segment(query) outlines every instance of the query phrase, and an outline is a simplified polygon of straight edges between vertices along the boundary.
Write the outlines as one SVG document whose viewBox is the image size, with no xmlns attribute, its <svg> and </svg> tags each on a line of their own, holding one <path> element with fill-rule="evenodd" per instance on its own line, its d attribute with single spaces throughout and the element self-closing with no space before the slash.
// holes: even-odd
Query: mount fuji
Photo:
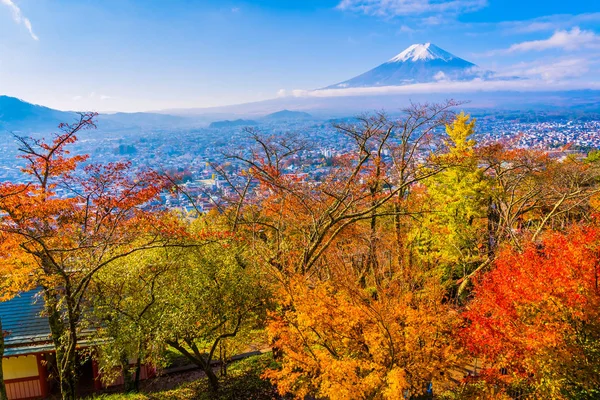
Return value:
<svg viewBox="0 0 600 400">
<path fill-rule="evenodd" d="M 452 54 L 431 43 L 414 44 L 386 62 L 373 69 L 353 78 L 325 88 L 326 89 L 333 89 L 386 86 L 394 86 L 442 81 L 468 81 L 476 78 L 487 79 L 491 77 L 493 73 L 481 69 L 476 65 Z"/>
</svg>

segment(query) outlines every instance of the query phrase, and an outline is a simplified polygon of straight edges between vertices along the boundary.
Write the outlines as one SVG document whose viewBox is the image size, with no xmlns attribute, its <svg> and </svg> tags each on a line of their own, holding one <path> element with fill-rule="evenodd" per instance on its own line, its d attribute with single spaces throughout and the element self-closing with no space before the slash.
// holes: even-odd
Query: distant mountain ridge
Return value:
<svg viewBox="0 0 600 400">
<path fill-rule="evenodd" d="M 262 118 L 265 120 L 289 120 L 310 119 L 314 117 L 310 114 L 305 112 L 297 111 L 291 111 L 286 109 L 284 110 L 278 111 L 267 115 Z"/>
<path fill-rule="evenodd" d="M 76 114 L 71 112 L 59 111 L 46 107 L 29 103 L 17 98 L 0 95 L 0 131 L 13 131 L 30 130 L 55 128 L 61 122 L 70 122 L 75 118 Z"/>
<path fill-rule="evenodd" d="M 30 103 L 14 97 L 0 95 L 0 132 L 46 132 L 55 131 L 59 123 L 73 123 L 78 117 L 77 112 L 56 110 L 47 107 Z M 124 113 L 100 114 L 96 119 L 96 123 L 99 129 L 109 130 L 166 128 L 198 126 L 203 123 L 196 118 L 169 115 L 167 114 L 137 112 L 139 113 Z"/>
<path fill-rule="evenodd" d="M 488 79 L 492 75 L 490 71 L 484 71 L 474 64 L 450 53 L 431 43 L 414 44 L 386 62 L 360 75 L 337 84 L 326 87 L 325 89 L 338 89 L 364 87 L 395 86 L 442 81 L 463 81 L 478 78 Z"/>
<path fill-rule="evenodd" d="M 257 122 L 253 120 L 237 119 L 235 120 L 228 120 L 216 121 L 209 124 L 209 128 L 214 129 L 234 127 L 245 126 L 254 126 L 258 124 Z"/>
<path fill-rule="evenodd" d="M 198 115 L 174 115 L 166 113 L 156 113 L 148 112 L 99 114 L 96 120 L 99 131 L 126 131 L 154 129 L 196 128 L 206 126 L 206 122 L 210 122 L 209 127 L 214 129 L 249 126 L 256 126 L 262 123 L 310 120 L 315 118 L 307 112 L 287 110 L 280 107 L 279 111 L 273 112 L 256 119 L 247 119 L 243 118 L 223 120 L 208 119 Z M 69 123 L 75 121 L 78 117 L 76 112 L 55 110 L 44 106 L 33 104 L 17 98 L 0 95 L 0 132 L 22 132 L 27 134 L 35 132 L 44 133 L 55 131 L 58 125 L 63 122 Z M 229 117 L 237 113 L 227 113 L 222 116 Z"/>
<path fill-rule="evenodd" d="M 257 120 L 238 119 L 234 120 L 221 120 L 210 123 L 209 127 L 214 129 L 247 126 L 255 126 L 267 122 L 281 122 L 305 120 L 313 119 L 313 116 L 305 112 L 289 110 L 286 109 L 268 114 Z"/>
</svg>

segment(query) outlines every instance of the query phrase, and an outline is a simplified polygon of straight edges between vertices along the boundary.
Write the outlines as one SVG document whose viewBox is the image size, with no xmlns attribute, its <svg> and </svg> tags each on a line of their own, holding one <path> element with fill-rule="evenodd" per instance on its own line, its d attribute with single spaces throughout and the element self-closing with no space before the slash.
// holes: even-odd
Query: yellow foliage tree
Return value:
<svg viewBox="0 0 600 400">
<path fill-rule="evenodd" d="M 438 157 L 437 161 L 446 167 L 443 171 L 424 181 L 425 188 L 424 201 L 430 212 L 423 214 L 421 225 L 414 227 L 419 244 L 418 248 L 421 258 L 435 265 L 442 267 L 444 278 L 456 280 L 465 277 L 485 259 L 486 255 L 485 231 L 487 227 L 487 211 L 489 200 L 489 185 L 482 169 L 478 165 L 478 160 L 474 152 L 475 141 L 471 138 L 474 133 L 475 120 L 462 113 L 457 116 L 453 123 L 446 126 L 447 139 L 446 143 L 447 151 Z"/>
<path fill-rule="evenodd" d="M 458 365 L 461 354 L 450 334 L 459 325 L 458 314 L 444 300 L 444 289 L 439 283 L 439 277 L 422 275 L 415 282 L 421 287 L 415 291 L 413 285 L 404 285 L 401 279 L 394 279 L 385 287 L 376 292 L 365 290 L 351 283 L 313 282 L 297 277 L 291 282 L 279 313 L 274 314 L 269 329 L 277 348 L 282 348 L 281 368 L 267 372 L 266 376 L 274 380 L 282 393 L 291 393 L 300 398 L 307 395 L 332 399 L 403 399 L 409 396 L 423 394 L 431 384 L 438 391 L 450 386 L 450 373 Z"/>
</svg>

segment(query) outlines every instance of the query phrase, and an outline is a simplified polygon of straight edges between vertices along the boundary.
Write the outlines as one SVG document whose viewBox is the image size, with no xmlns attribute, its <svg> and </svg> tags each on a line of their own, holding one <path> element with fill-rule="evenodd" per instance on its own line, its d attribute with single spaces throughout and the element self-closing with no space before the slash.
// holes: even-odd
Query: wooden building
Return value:
<svg viewBox="0 0 600 400">
<path fill-rule="evenodd" d="M 9 400 L 26 399 L 42 399 L 54 394 L 58 393 L 59 387 L 53 368 L 55 364 L 55 357 L 49 324 L 47 318 L 43 316 L 44 306 L 44 301 L 38 289 L 23 293 L 8 302 L 0 302 L 0 316 L 5 337 L 5 349 L 3 359 L 3 371 L 5 383 Z M 86 359 L 79 363 L 78 391 L 83 395 L 103 388 L 98 371 L 98 366 L 94 360 Z M 140 378 L 144 379 L 153 376 L 153 370 L 143 366 Z M 122 384 L 122 379 L 119 379 L 110 386 Z M 87 341 L 83 340 L 81 344 L 85 346 Z"/>
</svg>

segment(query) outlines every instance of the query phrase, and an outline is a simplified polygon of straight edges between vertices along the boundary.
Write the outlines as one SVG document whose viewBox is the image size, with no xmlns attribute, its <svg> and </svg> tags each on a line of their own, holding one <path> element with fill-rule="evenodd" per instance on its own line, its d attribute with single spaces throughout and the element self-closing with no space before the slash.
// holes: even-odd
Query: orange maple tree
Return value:
<svg viewBox="0 0 600 400">
<path fill-rule="evenodd" d="M 120 162 L 103 165 L 82 165 L 89 157 L 85 155 L 70 155 L 67 147 L 77 141 L 76 134 L 87 129 L 95 128 L 94 113 L 80 114 L 79 120 L 72 124 L 62 124 L 51 141 L 16 136 L 21 156 L 26 164 L 22 169 L 25 183 L 4 182 L 0 185 L 1 237 L 0 274 L 2 278 L 2 296 L 6 297 L 28 287 L 41 288 L 56 354 L 56 361 L 63 399 L 75 399 L 77 345 L 81 331 L 82 312 L 87 301 L 86 294 L 91 281 L 97 272 L 114 261 L 141 250 L 167 245 L 182 232 L 176 220 L 154 205 L 159 195 L 170 183 L 159 174 L 149 170 L 134 171 L 130 163 Z"/>
<path fill-rule="evenodd" d="M 241 234 L 248 234 L 259 261 L 270 268 L 271 276 L 277 279 L 279 308 L 271 314 L 268 329 L 281 362 L 280 368 L 267 371 L 266 376 L 276 383 L 281 393 L 290 393 L 300 398 L 306 395 L 333 399 L 386 398 L 396 399 L 423 394 L 434 384 L 439 391 L 449 382 L 450 371 L 457 365 L 460 352 L 450 333 L 459 323 L 458 312 L 446 299 L 447 290 L 434 270 L 412 259 L 406 250 L 407 225 L 412 215 L 406 204 L 415 184 L 441 172 L 446 166 L 435 161 L 438 149 L 432 133 L 451 120 L 453 101 L 439 105 L 413 105 L 398 121 L 381 114 L 359 118 L 357 124 L 340 124 L 337 128 L 352 150 L 332 158 L 330 171 L 317 178 L 293 172 L 285 166 L 301 156 L 307 145 L 291 140 L 254 135 L 257 146 L 235 157 L 248 166 L 248 175 L 259 183 L 245 204 L 236 204 L 231 215 Z M 243 198 L 244 190 L 238 190 L 238 197 Z"/>
<path fill-rule="evenodd" d="M 368 290 L 361 288 L 352 275 L 347 274 L 345 281 L 342 277 L 326 281 L 317 281 L 296 276 L 281 296 L 281 310 L 272 314 L 268 329 L 276 348 L 281 349 L 280 368 L 267 371 L 265 376 L 274 381 L 282 394 L 291 393 L 298 398 L 309 396 L 332 399 L 361 399 L 368 398 L 401 399 L 424 394 L 432 384 L 440 392 L 451 385 L 451 373 L 460 363 L 461 351 L 450 334 L 460 323 L 458 314 L 444 300 L 445 291 L 438 278 L 421 276 L 413 281 L 419 288 L 410 288 L 404 279 L 393 277 L 384 285 Z"/>
</svg>

